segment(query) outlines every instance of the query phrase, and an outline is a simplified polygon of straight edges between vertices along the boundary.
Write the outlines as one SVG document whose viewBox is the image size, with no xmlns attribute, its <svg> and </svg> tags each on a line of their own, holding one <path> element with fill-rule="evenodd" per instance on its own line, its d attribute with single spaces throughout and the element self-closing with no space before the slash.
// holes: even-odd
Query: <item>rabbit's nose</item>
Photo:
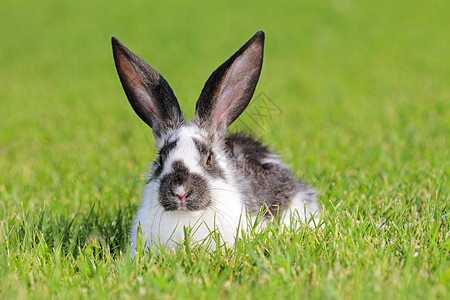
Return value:
<svg viewBox="0 0 450 300">
<path fill-rule="evenodd" d="M 175 188 L 173 192 L 181 202 L 182 201 L 186 198 L 188 192 L 186 190 L 184 186 L 180 185 Z"/>
<path fill-rule="evenodd" d="M 176 194 L 176 195 L 180 201 L 183 201 L 185 199 L 186 195 L 187 194 Z"/>
</svg>

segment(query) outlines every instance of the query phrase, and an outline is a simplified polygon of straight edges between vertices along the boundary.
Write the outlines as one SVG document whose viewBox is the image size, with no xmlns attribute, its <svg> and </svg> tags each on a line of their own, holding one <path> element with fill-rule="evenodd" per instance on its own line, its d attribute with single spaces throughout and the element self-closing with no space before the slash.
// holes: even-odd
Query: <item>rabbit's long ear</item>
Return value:
<svg viewBox="0 0 450 300">
<path fill-rule="evenodd" d="M 165 131 L 178 126 L 184 123 L 184 118 L 177 100 L 171 88 L 164 78 L 155 70 L 123 45 L 114 37 L 112 37 L 112 44 L 114 59 L 119 77 L 127 97 L 133 109 L 142 120 L 151 127 L 156 138 L 160 137 Z"/>
<path fill-rule="evenodd" d="M 263 59 L 264 35 L 264 31 L 258 31 L 249 41 L 215 71 L 212 74 L 207 81 L 196 104 L 196 111 L 194 121 L 199 125 L 217 133 L 225 135 L 227 131 L 227 127 L 243 112 L 248 105 L 252 97 L 260 75 Z"/>
</svg>

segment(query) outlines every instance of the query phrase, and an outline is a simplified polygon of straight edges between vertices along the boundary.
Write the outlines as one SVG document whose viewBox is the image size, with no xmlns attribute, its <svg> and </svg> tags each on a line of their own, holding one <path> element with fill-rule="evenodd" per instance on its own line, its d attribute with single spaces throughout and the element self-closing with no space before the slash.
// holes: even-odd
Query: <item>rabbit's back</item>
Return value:
<svg viewBox="0 0 450 300">
<path fill-rule="evenodd" d="M 298 210 L 300 215 L 304 215 L 305 209 L 314 214 L 319 211 L 316 194 L 315 190 L 310 187 L 302 181 L 295 178 L 287 165 L 282 162 L 278 155 L 271 151 L 259 141 L 256 140 L 249 136 L 242 133 L 236 133 L 228 136 L 225 141 L 226 148 L 230 156 L 230 160 L 234 166 L 238 176 L 237 182 L 239 182 L 247 203 L 251 210 L 252 214 L 258 213 L 261 209 L 266 212 L 265 216 L 268 218 L 275 216 L 284 216 L 287 210 L 291 208 Z"/>
</svg>

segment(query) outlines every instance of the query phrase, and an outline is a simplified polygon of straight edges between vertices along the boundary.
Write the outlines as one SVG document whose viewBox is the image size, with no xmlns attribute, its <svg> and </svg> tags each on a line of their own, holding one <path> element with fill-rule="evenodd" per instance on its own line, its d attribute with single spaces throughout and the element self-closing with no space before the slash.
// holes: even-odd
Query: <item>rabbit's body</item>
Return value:
<svg viewBox="0 0 450 300">
<path fill-rule="evenodd" d="M 158 167 L 157 163 L 153 164 L 149 181 L 146 185 L 142 204 L 131 231 L 131 246 L 133 251 L 135 245 L 139 226 L 141 230 L 143 240 L 154 246 L 164 245 L 170 247 L 181 241 L 184 236 L 184 226 L 192 227 L 192 238 L 197 241 L 204 240 L 215 228 L 220 232 L 222 240 L 229 244 L 233 243 L 239 226 L 244 224 L 245 209 L 243 205 L 244 200 L 236 187 L 237 183 L 226 160 L 218 159 L 216 172 L 209 172 L 199 165 L 197 156 L 200 154 L 193 140 L 203 140 L 203 135 L 193 126 L 186 126 L 167 136 L 167 144 L 176 141 L 176 145 L 171 152 L 165 163 L 167 171 L 157 172 Z M 206 188 L 201 187 L 202 183 L 194 184 L 196 188 L 207 189 L 208 196 L 204 200 L 208 200 L 201 209 L 186 207 L 181 207 L 181 203 L 167 201 L 159 194 L 162 178 L 173 168 L 169 166 L 182 160 L 185 168 L 189 168 L 189 173 L 197 174 L 210 180 Z M 163 206 L 162 202 L 177 205 L 173 210 L 169 210 Z M 184 178 L 178 178 L 181 182 Z M 227 155 L 224 151 L 222 155 Z"/>
<path fill-rule="evenodd" d="M 237 235 L 248 228 L 248 222 L 253 222 L 256 216 L 262 212 L 267 219 L 277 218 L 288 225 L 292 212 L 304 223 L 313 217 L 317 218 L 320 213 L 315 191 L 304 183 L 296 179 L 280 158 L 259 142 L 243 134 L 226 135 L 228 126 L 238 117 L 247 106 L 252 96 L 261 71 L 264 37 L 263 32 L 259 32 L 212 74 L 205 85 L 196 106 L 196 113 L 192 122 L 186 123 L 177 101 L 170 87 L 161 75 L 113 38 L 114 56 L 120 79 L 133 109 L 152 128 L 157 143 L 158 157 L 152 165 L 150 176 L 145 188 L 142 204 L 132 228 L 130 242 L 133 256 L 140 227 L 143 241 L 150 247 L 162 245 L 172 248 L 184 238 L 184 227 L 192 227 L 191 236 L 194 241 L 201 241 L 215 231 L 219 232 L 222 242 L 232 245 Z"/>
</svg>

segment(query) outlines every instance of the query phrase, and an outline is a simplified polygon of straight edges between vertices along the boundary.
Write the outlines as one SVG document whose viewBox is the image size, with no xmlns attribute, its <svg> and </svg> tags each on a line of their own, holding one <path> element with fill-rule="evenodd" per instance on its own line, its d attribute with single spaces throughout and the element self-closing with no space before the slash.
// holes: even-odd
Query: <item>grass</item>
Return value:
<svg viewBox="0 0 450 300">
<path fill-rule="evenodd" d="M 291 1 L 272 3 L 267 1 L 214 3 L 170 1 L 156 4 L 130 0 L 126 4 L 113 1 L 20 1 L 2 0 L 0 8 L 0 298 L 271 298 L 448 298 L 450 282 L 450 223 L 440 217 L 449 211 L 450 56 L 449 1 Z M 232 129 L 248 126 L 282 156 L 298 176 L 316 188 L 327 213 L 322 230 L 280 230 L 273 228 L 239 241 L 234 250 L 223 248 L 212 253 L 182 245 L 179 251 L 140 257 L 132 262 L 127 260 L 128 229 L 138 207 L 148 165 L 155 153 L 151 131 L 135 116 L 125 98 L 114 68 L 109 37 L 114 35 L 163 74 L 172 86 L 187 116 L 192 117 L 196 99 L 208 75 L 259 29 L 266 31 L 265 63 L 256 95 L 266 95 L 278 112 L 259 119 L 261 127 L 254 123 L 255 110 L 248 110 Z M 388 223 L 390 230 L 377 230 L 376 223 Z M 363 222 L 355 226 L 354 218 Z"/>
</svg>

